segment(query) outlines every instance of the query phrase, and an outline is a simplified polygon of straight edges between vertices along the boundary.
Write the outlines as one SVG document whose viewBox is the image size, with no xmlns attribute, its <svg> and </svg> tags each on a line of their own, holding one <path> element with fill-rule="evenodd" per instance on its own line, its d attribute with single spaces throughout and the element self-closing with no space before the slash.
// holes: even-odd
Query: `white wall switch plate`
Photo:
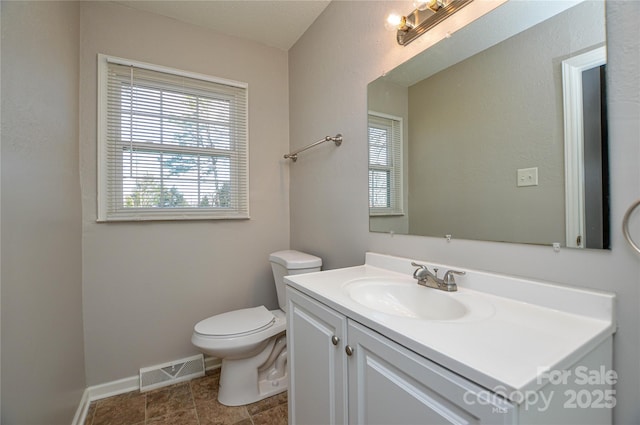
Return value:
<svg viewBox="0 0 640 425">
<path fill-rule="evenodd" d="M 535 168 L 531 168 L 519 169 L 517 171 L 517 187 L 532 186 L 538 186 L 538 167 L 533 167 Z"/>
</svg>

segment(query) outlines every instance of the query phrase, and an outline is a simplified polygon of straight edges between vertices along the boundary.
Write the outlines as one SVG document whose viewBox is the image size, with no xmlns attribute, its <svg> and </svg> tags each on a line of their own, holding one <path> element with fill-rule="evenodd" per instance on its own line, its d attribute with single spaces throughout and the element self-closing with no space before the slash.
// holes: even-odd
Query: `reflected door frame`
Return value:
<svg viewBox="0 0 640 425">
<path fill-rule="evenodd" d="M 563 88 L 565 164 L 565 207 L 566 247 L 581 248 L 586 246 L 585 209 L 584 156 L 583 88 L 582 77 L 583 72 L 606 64 L 606 47 L 603 46 L 570 58 L 562 62 Z"/>
</svg>

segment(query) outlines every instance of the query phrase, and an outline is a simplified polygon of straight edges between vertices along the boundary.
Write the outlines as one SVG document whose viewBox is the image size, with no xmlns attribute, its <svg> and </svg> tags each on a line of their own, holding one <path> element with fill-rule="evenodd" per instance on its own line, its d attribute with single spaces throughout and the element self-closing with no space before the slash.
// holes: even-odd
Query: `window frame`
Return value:
<svg viewBox="0 0 640 425">
<path fill-rule="evenodd" d="M 368 176 L 369 216 L 400 216 L 404 215 L 403 185 L 403 154 L 404 138 L 403 133 L 404 125 L 402 117 L 392 115 L 368 110 L 367 130 L 368 164 Z M 371 164 L 370 140 L 369 133 L 371 126 L 371 122 L 370 117 L 397 122 L 398 129 L 397 134 L 397 140 L 393 136 L 392 125 L 386 126 L 387 131 L 391 133 L 391 139 L 389 143 L 392 145 L 388 154 L 391 163 L 385 166 L 375 165 Z M 371 197 L 370 174 L 372 170 L 382 171 L 389 171 L 389 200 L 390 206 L 386 207 L 375 207 L 371 206 Z"/>
<path fill-rule="evenodd" d="M 241 219 L 249 219 L 249 133 L 248 129 L 249 111 L 249 96 L 247 83 L 210 76 L 102 54 L 98 54 L 98 97 L 97 144 L 97 222 L 129 221 L 180 220 Z M 225 156 L 236 158 L 244 153 L 245 157 L 240 163 L 233 161 L 237 166 L 232 169 L 232 180 L 237 185 L 241 200 L 230 208 L 213 207 L 209 208 L 199 207 L 178 208 L 180 207 L 125 208 L 122 194 L 123 186 L 123 166 L 119 166 L 117 157 L 125 155 L 121 153 L 109 163 L 108 118 L 108 68 L 110 63 L 152 71 L 218 84 L 244 90 L 244 105 L 239 105 L 244 118 L 243 140 L 233 139 L 234 143 L 242 143 L 241 149 L 224 150 Z M 132 142 L 131 146 L 138 145 L 145 150 L 161 153 L 172 152 L 193 155 L 197 153 L 204 153 L 205 148 L 189 146 L 183 147 L 172 145 L 159 145 L 157 150 L 147 148 L 152 146 L 143 142 Z M 114 209 L 109 198 L 114 192 L 109 192 L 109 181 L 108 168 L 113 164 L 115 168 L 113 178 L 120 182 L 115 185 L 117 192 L 112 197 L 120 202 Z M 215 152 L 215 148 L 207 149 L 208 154 Z M 215 93 L 218 97 L 223 98 L 225 94 Z"/>
</svg>

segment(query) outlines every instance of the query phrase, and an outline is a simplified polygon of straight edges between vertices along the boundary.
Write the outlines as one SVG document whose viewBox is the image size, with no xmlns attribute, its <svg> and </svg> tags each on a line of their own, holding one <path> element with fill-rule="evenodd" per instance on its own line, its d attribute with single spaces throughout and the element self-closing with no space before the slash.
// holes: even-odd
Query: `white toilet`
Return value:
<svg viewBox="0 0 640 425">
<path fill-rule="evenodd" d="M 232 311 L 207 318 L 197 323 L 192 336 L 192 343 L 204 353 L 222 359 L 222 364 L 218 399 L 220 403 L 231 406 L 244 405 L 258 401 L 286 390 L 288 385 L 286 366 L 287 357 L 285 332 L 286 326 L 286 301 L 284 276 L 321 271 L 322 260 L 315 256 L 292 250 L 286 250 L 273 253 L 269 257 L 275 281 L 278 301 L 280 309 L 270 311 L 263 306 Z"/>
</svg>

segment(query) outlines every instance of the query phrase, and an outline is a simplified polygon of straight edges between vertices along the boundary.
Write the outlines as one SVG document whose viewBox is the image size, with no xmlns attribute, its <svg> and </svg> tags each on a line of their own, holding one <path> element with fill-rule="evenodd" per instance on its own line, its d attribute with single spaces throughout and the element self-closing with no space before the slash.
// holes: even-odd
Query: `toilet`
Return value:
<svg viewBox="0 0 640 425">
<path fill-rule="evenodd" d="M 287 356 L 285 331 L 286 327 L 286 301 L 284 276 L 321 271 L 322 260 L 316 256 L 292 250 L 273 252 L 269 257 L 274 277 L 279 306 L 278 310 L 269 310 L 262 306 L 231 311 L 210 317 L 195 324 L 191 342 L 204 353 L 222 359 L 218 401 L 224 405 L 237 406 L 252 403 L 285 391 L 288 386 L 288 378 L 286 368 Z"/>
</svg>

